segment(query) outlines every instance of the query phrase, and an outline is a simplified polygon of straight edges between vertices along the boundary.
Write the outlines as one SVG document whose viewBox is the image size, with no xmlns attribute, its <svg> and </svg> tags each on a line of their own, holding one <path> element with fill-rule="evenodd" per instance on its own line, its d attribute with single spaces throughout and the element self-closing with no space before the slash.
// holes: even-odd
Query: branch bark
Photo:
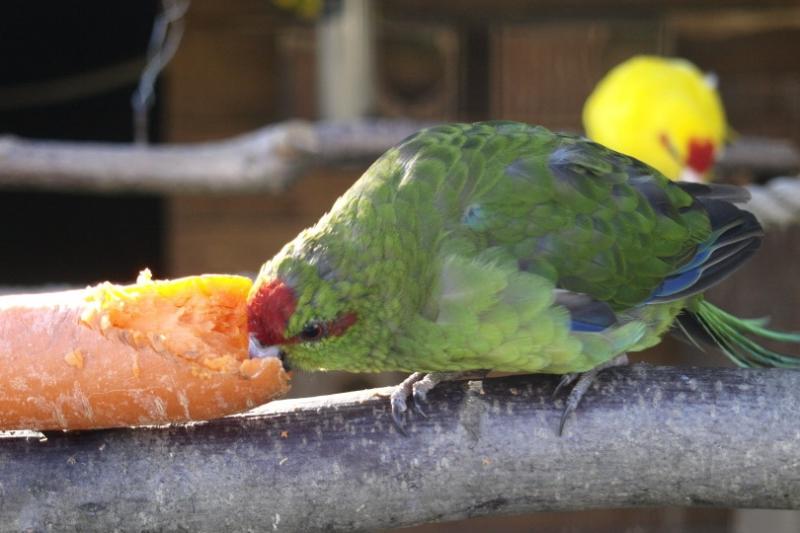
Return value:
<svg viewBox="0 0 800 533">
<path fill-rule="evenodd" d="M 195 425 L 50 434 L 44 442 L 33 437 L 0 439 L 0 529 L 152 530 L 232 531 L 247 530 L 306 531 L 367 530 L 493 514 L 657 505 L 800 508 L 800 371 L 668 368 L 639 365 L 604 372 L 558 438 L 556 431 L 562 402 L 550 399 L 556 379 L 548 376 L 519 376 L 466 383 L 446 383 L 432 391 L 428 418 L 411 415 L 408 438 L 398 434 L 390 422 L 385 389 L 298 400 L 277 401 L 247 414 Z"/>
<path fill-rule="evenodd" d="M 192 144 L 139 145 L 92 142 L 74 142 L 24 139 L 11 136 L 0 136 L 0 187 L 22 187 L 52 190 L 101 192 L 186 193 L 281 191 L 312 164 L 333 164 L 353 160 L 361 162 L 372 160 L 398 141 L 430 123 L 388 119 L 373 119 L 348 122 L 318 122 L 290 121 L 271 125 L 237 137 L 218 141 Z M 732 172 L 740 168 L 749 168 L 771 175 L 787 175 L 800 169 L 800 155 L 796 147 L 784 141 L 754 138 L 742 140 L 727 149 L 720 167 L 721 172 Z"/>
<path fill-rule="evenodd" d="M 727 148 L 714 171 L 722 175 L 729 174 L 734 174 L 738 171 L 749 170 L 757 174 L 770 177 L 783 175 L 796 174 L 800 171 L 800 151 L 794 143 L 786 139 L 752 136 L 739 139 Z"/>
<path fill-rule="evenodd" d="M 352 122 L 319 122 L 289 121 L 268 126 L 243 135 L 224 140 L 190 144 L 140 145 L 115 143 L 36 140 L 7 136 L 0 137 L 0 186 L 8 186 L 70 191 L 166 193 L 280 191 L 312 164 L 329 163 L 375 158 L 387 148 L 427 124 L 403 120 L 365 120 Z"/>
</svg>

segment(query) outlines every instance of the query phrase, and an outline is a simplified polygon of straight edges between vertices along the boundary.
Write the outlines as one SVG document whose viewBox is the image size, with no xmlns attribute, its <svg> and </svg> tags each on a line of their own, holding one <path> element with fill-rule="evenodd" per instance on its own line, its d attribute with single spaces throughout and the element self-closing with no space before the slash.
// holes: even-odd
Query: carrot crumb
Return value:
<svg viewBox="0 0 800 533">
<path fill-rule="evenodd" d="M 268 363 L 263 359 L 245 359 L 239 366 L 239 372 L 242 377 L 249 379 L 253 379 L 259 376 L 267 366 Z"/>
<path fill-rule="evenodd" d="M 134 353 L 133 355 L 132 368 L 132 373 L 135 378 L 139 378 L 141 374 L 141 370 L 140 369 L 138 353 Z"/>
<path fill-rule="evenodd" d="M 84 365 L 84 357 L 80 350 L 76 349 L 67 353 L 64 357 L 65 362 L 69 365 L 75 368 L 79 369 L 83 369 Z"/>
</svg>

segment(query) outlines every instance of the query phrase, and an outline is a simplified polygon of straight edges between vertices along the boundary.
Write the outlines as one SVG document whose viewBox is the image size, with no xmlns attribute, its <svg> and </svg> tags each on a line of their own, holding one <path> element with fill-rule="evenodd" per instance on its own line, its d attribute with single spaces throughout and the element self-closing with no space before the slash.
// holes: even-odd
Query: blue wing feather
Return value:
<svg viewBox="0 0 800 533">
<path fill-rule="evenodd" d="M 708 213 L 712 228 L 712 232 L 704 242 L 698 245 L 694 255 L 671 275 L 665 278 L 645 303 L 659 303 L 687 297 L 705 290 L 723 279 L 753 254 L 760 244 L 763 231 L 753 215 L 726 201 L 702 197 L 697 199 Z"/>
</svg>

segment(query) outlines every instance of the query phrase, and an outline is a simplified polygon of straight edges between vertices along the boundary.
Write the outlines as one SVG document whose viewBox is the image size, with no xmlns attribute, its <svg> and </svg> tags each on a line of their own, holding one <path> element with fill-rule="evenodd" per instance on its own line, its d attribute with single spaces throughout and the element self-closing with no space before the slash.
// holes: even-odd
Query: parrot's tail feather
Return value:
<svg viewBox="0 0 800 533">
<path fill-rule="evenodd" d="M 751 199 L 751 195 L 748 189 L 736 185 L 686 182 L 675 182 L 675 185 L 697 198 L 711 199 L 737 203 L 746 203 Z"/>
<path fill-rule="evenodd" d="M 754 215 L 728 202 L 714 199 L 710 196 L 697 198 L 704 208 L 710 219 L 712 232 L 704 242 L 699 245 L 693 258 L 670 275 L 666 277 L 650 298 L 649 303 L 661 303 L 689 297 L 704 291 L 718 283 L 742 265 L 760 246 L 763 231 Z"/>
<path fill-rule="evenodd" d="M 681 314 L 678 318 L 681 328 L 691 339 L 696 338 L 718 346 L 737 366 L 752 368 L 766 367 L 783 368 L 800 368 L 800 355 L 795 356 L 774 351 L 763 346 L 750 338 L 752 336 L 774 341 L 800 344 L 800 333 L 780 332 L 766 328 L 767 319 L 745 319 L 739 318 L 701 299 L 695 310 Z"/>
<path fill-rule="evenodd" d="M 684 341 L 701 351 L 705 351 L 704 344 L 698 340 L 702 341 L 707 345 L 716 345 L 715 341 L 709 337 L 698 320 L 691 314 L 685 310 L 676 317 L 675 325 L 678 325 L 679 332 L 673 331 L 673 336 L 679 340 Z"/>
</svg>

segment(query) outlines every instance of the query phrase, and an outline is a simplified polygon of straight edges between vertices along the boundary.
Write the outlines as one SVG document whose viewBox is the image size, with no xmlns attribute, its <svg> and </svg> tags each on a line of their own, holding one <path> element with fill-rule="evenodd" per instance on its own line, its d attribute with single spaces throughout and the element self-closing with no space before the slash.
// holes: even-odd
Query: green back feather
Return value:
<svg viewBox="0 0 800 533">
<path fill-rule="evenodd" d="M 295 288 L 300 302 L 289 322 L 287 335 L 297 334 L 310 319 L 332 320 L 345 313 L 354 313 L 359 320 L 341 337 L 284 346 L 293 365 L 309 369 L 451 371 L 490 368 L 499 370 L 561 373 L 585 371 L 623 352 L 643 349 L 660 341 L 686 300 L 644 305 L 666 277 L 691 258 L 700 244 L 712 235 L 710 217 L 694 197 L 646 165 L 581 138 L 553 133 L 544 128 L 509 122 L 445 125 L 420 131 L 383 155 L 314 227 L 304 232 L 263 268 L 257 284 L 278 276 Z M 793 365 L 793 360 L 755 345 L 746 335 L 795 341 L 796 335 L 770 332 L 758 321 L 743 321 L 702 303 L 698 307 L 704 326 L 733 359 L 743 364 Z M 575 331 L 567 308 L 555 302 L 555 288 L 582 294 L 605 304 L 618 319 L 601 332 Z"/>
</svg>

